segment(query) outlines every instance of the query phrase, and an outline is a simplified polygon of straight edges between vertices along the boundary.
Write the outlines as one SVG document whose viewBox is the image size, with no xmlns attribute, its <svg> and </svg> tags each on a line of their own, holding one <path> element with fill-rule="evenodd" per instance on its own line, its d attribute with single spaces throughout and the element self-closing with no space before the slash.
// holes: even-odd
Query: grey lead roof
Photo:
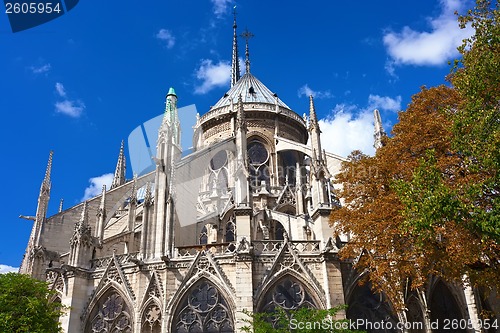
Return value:
<svg viewBox="0 0 500 333">
<path fill-rule="evenodd" d="M 241 93 L 243 103 L 250 103 L 248 102 L 275 104 L 277 99 L 280 106 L 291 109 L 263 84 L 263 83 L 250 73 L 245 73 L 229 91 L 210 109 L 220 108 L 219 107 L 230 105 L 232 100 L 235 105 Z"/>
</svg>

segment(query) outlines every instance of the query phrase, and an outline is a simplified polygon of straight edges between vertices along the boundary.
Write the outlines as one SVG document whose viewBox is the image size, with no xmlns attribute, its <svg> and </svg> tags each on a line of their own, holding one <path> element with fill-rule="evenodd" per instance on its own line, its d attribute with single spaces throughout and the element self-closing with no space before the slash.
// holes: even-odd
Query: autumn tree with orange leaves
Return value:
<svg viewBox="0 0 500 333">
<path fill-rule="evenodd" d="M 341 257 L 353 259 L 358 269 L 367 272 L 367 277 L 377 291 L 383 291 L 399 311 L 404 308 L 404 288 L 409 286 L 414 290 L 422 290 L 431 275 L 456 284 L 467 284 L 493 290 L 500 290 L 500 47 L 500 14 L 498 1 L 494 6 L 487 0 L 477 0 L 475 8 L 459 18 L 460 27 L 471 25 L 476 33 L 459 48 L 462 58 L 455 62 L 450 80 L 454 87 L 441 86 L 422 90 L 414 96 L 406 111 L 399 113 L 399 123 L 393 127 L 392 136 L 384 138 L 384 145 L 372 158 L 357 151 L 352 153 L 335 181 L 343 187 L 337 194 L 343 201 L 342 207 L 332 212 L 331 219 L 338 233 L 349 235 L 351 240 L 341 249 Z"/>
</svg>

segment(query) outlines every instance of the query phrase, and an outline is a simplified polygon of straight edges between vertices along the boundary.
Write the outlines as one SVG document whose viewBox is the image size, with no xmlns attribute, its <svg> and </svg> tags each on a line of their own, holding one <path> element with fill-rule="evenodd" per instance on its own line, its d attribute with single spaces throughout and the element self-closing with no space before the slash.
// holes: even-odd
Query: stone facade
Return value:
<svg viewBox="0 0 500 333">
<path fill-rule="evenodd" d="M 347 237 L 333 238 L 334 231 L 329 222 L 329 214 L 340 202 L 333 195 L 331 179 L 340 169 L 343 158 L 324 151 L 321 147 L 320 129 L 311 95 L 308 118 L 299 116 L 252 74 L 247 58 L 247 72 L 240 78 L 239 70 L 233 70 L 232 87 L 206 114 L 199 118 L 195 129 L 193 153 L 181 158 L 177 97 L 173 88 L 167 94 L 164 120 L 159 130 L 155 171 L 125 181 L 125 158 L 122 144 L 113 183 L 109 190 L 104 187 L 101 195 L 49 217 L 45 215 L 50 193 L 51 155 L 42 188 L 32 233 L 20 271 L 46 281 L 58 292 L 58 301 L 69 307 L 68 313 L 60 319 L 65 332 L 240 332 L 248 317 L 242 311 L 268 311 L 280 307 L 286 310 L 302 307 L 327 308 L 348 304 L 347 313 L 339 312 L 339 318 L 366 319 L 373 321 L 409 321 L 426 323 L 424 328 L 413 332 L 429 332 L 431 321 L 439 318 L 475 319 L 481 309 L 489 310 L 488 303 L 472 288 L 460 289 L 437 280 L 430 282 L 427 294 L 408 296 L 408 312 L 396 314 L 382 296 L 372 294 L 367 286 L 358 286 L 360 275 L 351 269 L 351 263 L 340 261 L 336 253 Z M 375 146 L 383 133 L 379 115 L 376 111 Z"/>
</svg>

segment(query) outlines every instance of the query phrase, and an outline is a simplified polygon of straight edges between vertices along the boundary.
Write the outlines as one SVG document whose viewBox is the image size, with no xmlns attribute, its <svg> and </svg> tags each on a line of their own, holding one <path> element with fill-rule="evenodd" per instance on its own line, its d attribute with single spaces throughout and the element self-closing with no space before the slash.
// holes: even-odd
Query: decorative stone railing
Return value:
<svg viewBox="0 0 500 333">
<path fill-rule="evenodd" d="M 204 251 L 210 251 L 213 255 L 227 254 L 231 254 L 235 252 L 237 247 L 235 242 L 227 242 L 225 243 L 205 244 L 201 245 L 183 246 L 177 247 L 179 257 L 184 257 L 195 256 L 199 252 Z"/>
<path fill-rule="evenodd" d="M 112 259 L 113 261 L 113 256 L 106 256 L 108 257 L 103 257 L 91 260 L 91 268 L 95 269 L 96 270 L 105 269 L 110 263 Z M 131 264 L 132 264 L 137 261 L 138 253 L 139 252 L 134 252 L 132 253 L 116 255 L 115 256 L 117 260 L 120 265 Z"/>
<path fill-rule="evenodd" d="M 206 113 L 202 116 L 200 118 L 198 122 L 200 124 L 205 122 L 211 119 L 219 117 L 224 114 L 231 113 L 230 105 L 226 105 L 215 109 L 211 109 Z M 293 111 L 281 106 L 279 106 L 278 112 L 281 114 L 286 116 L 292 119 L 301 124 L 305 127 L 306 123 L 304 119 L 299 115 Z M 255 111 L 262 110 L 272 112 L 276 112 L 276 104 L 260 103 L 253 103 L 252 108 L 245 109 L 248 111 L 252 111 L 252 109 L 257 110 Z"/>
<path fill-rule="evenodd" d="M 276 240 L 261 240 L 259 241 L 253 241 L 252 243 L 255 254 L 274 254 L 280 250 L 284 246 L 284 241 Z M 288 244 L 291 249 L 300 253 L 307 253 L 314 254 L 320 253 L 320 240 L 302 240 L 300 241 L 288 241 Z"/>
</svg>

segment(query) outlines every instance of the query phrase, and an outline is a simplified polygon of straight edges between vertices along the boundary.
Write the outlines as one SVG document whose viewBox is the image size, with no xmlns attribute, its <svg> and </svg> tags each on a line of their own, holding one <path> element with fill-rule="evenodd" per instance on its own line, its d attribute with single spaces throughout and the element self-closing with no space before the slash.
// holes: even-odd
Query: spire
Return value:
<svg viewBox="0 0 500 333">
<path fill-rule="evenodd" d="M 238 129 L 242 128 L 246 129 L 245 115 L 244 112 L 242 97 L 241 93 L 238 98 L 237 110 L 236 119 L 236 128 Z"/>
<path fill-rule="evenodd" d="M 40 195 L 45 194 L 49 195 L 50 194 L 51 184 L 51 172 L 53 155 L 53 151 L 51 150 L 49 154 L 49 158 L 48 161 L 44 178 L 42 182 L 40 191 Z"/>
<path fill-rule="evenodd" d="M 309 130 L 318 129 L 319 131 L 319 125 L 316 113 L 314 104 L 313 95 L 311 95 L 309 96 L 310 100 L 310 112 L 309 121 L 310 123 Z"/>
<path fill-rule="evenodd" d="M 376 150 L 382 147 L 383 145 L 382 139 L 386 136 L 386 134 L 383 128 L 381 118 L 379 111 L 379 110 L 375 109 L 374 112 L 374 147 Z"/>
<path fill-rule="evenodd" d="M 84 227 L 87 225 L 88 219 L 88 203 L 89 202 L 85 201 L 84 202 L 81 215 L 79 222 L 79 227 Z"/>
<path fill-rule="evenodd" d="M 168 92 L 166 96 L 165 109 L 165 113 L 164 120 L 168 122 L 170 124 L 174 124 L 176 121 L 177 116 L 176 112 L 177 104 L 177 96 L 173 87 L 170 87 Z"/>
<path fill-rule="evenodd" d="M 253 34 L 246 29 L 241 35 L 241 37 L 245 38 L 246 42 L 245 61 L 245 67 L 246 73 L 250 73 L 250 68 L 249 49 L 249 44 L 248 42 L 250 38 L 254 37 L 254 34 Z"/>
<path fill-rule="evenodd" d="M 124 153 L 124 141 L 122 140 L 117 164 L 111 188 L 112 189 L 124 184 L 126 179 L 125 180 L 126 165 L 126 161 Z"/>
<path fill-rule="evenodd" d="M 59 209 L 58 211 L 60 214 L 63 210 L 63 207 L 64 199 L 60 199 Z"/>
<path fill-rule="evenodd" d="M 237 35 L 236 12 L 236 6 L 234 6 L 234 12 L 233 10 L 234 15 L 233 32 L 233 41 L 232 58 L 231 79 L 231 87 L 233 87 L 240 78 L 239 58 L 238 55 Z"/>
<path fill-rule="evenodd" d="M 313 154 L 312 158 L 314 162 L 320 164 L 323 160 L 322 152 L 323 152 L 321 145 L 321 140 L 320 136 L 321 132 L 315 109 L 314 100 L 312 95 L 309 96 L 310 101 L 309 116 L 309 130 L 310 134 L 311 146 Z"/>
<path fill-rule="evenodd" d="M 180 124 L 178 115 L 177 104 L 177 96 L 173 87 L 170 87 L 168 92 L 166 96 L 165 107 L 165 111 L 162 126 L 164 129 L 169 128 L 167 132 L 171 136 L 173 144 L 180 145 Z"/>
<path fill-rule="evenodd" d="M 95 231 L 98 242 L 102 245 L 104 235 L 104 231 L 106 215 L 106 187 L 105 183 L 102 187 L 101 196 L 101 200 L 98 208 L 97 215 L 97 223 Z"/>
</svg>

